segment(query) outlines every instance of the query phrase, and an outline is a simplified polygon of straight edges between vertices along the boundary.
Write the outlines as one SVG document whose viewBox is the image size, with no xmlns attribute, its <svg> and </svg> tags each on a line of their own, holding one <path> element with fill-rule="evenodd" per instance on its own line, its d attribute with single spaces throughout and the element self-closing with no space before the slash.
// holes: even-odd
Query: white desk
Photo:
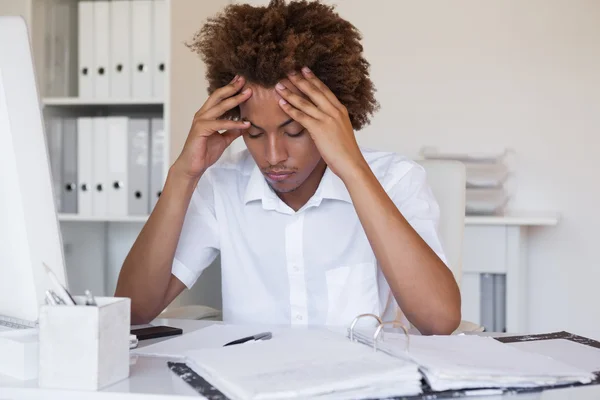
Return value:
<svg viewBox="0 0 600 400">
<path fill-rule="evenodd" d="M 529 228 L 534 227 L 555 226 L 559 220 L 558 214 L 549 213 L 528 213 L 510 213 L 500 216 L 467 216 L 465 220 L 465 228 L 463 262 L 461 286 L 463 309 L 463 319 L 480 324 L 480 306 L 481 302 L 480 293 L 480 274 L 506 274 L 506 328 L 507 332 L 521 333 L 528 332 L 527 319 L 528 306 L 527 297 L 528 286 L 527 278 L 528 274 L 527 265 L 527 235 Z"/>
<path fill-rule="evenodd" d="M 138 356 L 132 356 L 132 363 L 129 378 L 98 392 L 89 392 L 41 389 L 37 388 L 37 381 L 17 381 L 0 375 L 0 399 L 29 400 L 78 400 L 82 399 L 133 400 L 141 399 L 156 400 L 180 400 L 187 397 L 199 398 L 198 394 L 189 386 L 169 370 L 166 363 L 169 359 Z M 576 398 L 585 400 L 600 399 L 600 386 L 589 386 L 573 389 L 555 390 L 533 394 L 510 396 L 510 399 L 523 400 L 560 400 Z M 185 333 L 200 329 L 214 323 L 210 321 L 170 320 L 159 320 L 153 321 L 153 325 L 168 325 L 182 328 Z M 164 340 L 170 340 L 167 338 L 144 341 L 140 342 L 140 347 Z M 470 399 L 491 400 L 501 398 L 504 396 L 482 397 L 469 396 Z"/>
</svg>

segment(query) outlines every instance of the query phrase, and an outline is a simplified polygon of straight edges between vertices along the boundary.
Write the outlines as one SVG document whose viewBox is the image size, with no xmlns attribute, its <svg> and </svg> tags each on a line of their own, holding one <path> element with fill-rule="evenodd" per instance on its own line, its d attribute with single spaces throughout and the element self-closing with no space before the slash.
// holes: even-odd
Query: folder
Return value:
<svg viewBox="0 0 600 400">
<path fill-rule="evenodd" d="M 78 3 L 78 23 L 79 27 L 78 46 L 78 81 L 79 97 L 89 99 L 94 97 L 94 76 L 93 72 L 94 64 L 94 2 L 85 0 Z"/>
<path fill-rule="evenodd" d="M 110 9 L 108 0 L 95 0 L 93 9 L 94 21 L 94 42 L 93 46 L 94 52 L 94 97 L 104 99 L 108 98 L 110 94 L 110 86 L 108 69 L 110 65 L 110 36 L 109 32 L 110 18 Z"/>
<path fill-rule="evenodd" d="M 129 120 L 128 143 L 128 215 L 149 215 L 149 202 L 148 198 L 149 190 L 149 144 L 150 120 L 145 118 L 132 118 Z"/>
<path fill-rule="evenodd" d="M 152 78 L 153 82 L 152 87 L 153 91 L 152 96 L 155 98 L 164 99 L 166 80 L 166 61 L 167 39 L 168 38 L 167 25 L 166 0 L 153 0 L 153 49 Z"/>
<path fill-rule="evenodd" d="M 63 193 L 61 198 L 62 212 L 76 214 L 78 210 L 77 175 L 77 154 L 78 150 L 77 141 L 77 122 L 75 118 L 68 117 L 63 120 L 63 147 L 62 170 L 62 183 Z"/>
<path fill-rule="evenodd" d="M 108 213 L 112 216 L 126 216 L 128 212 L 127 189 L 128 182 L 127 181 L 128 176 L 127 169 L 128 161 L 127 157 L 128 149 L 128 139 L 127 135 L 128 131 L 128 117 L 108 117 L 107 123 L 108 125 L 108 170 L 109 184 L 107 188 L 108 194 Z"/>
<path fill-rule="evenodd" d="M 48 151 L 52 178 L 54 199 L 57 212 L 63 212 L 61 199 L 62 197 L 62 161 L 63 157 L 62 148 L 63 146 L 62 141 L 63 137 L 62 126 L 62 120 L 58 117 L 51 117 L 46 119 L 46 130 Z"/>
<path fill-rule="evenodd" d="M 110 4 L 110 23 L 111 65 L 109 73 L 109 78 L 111 89 L 110 94 L 110 98 L 127 99 L 131 97 L 131 76 L 132 72 L 131 59 L 131 27 L 132 17 L 130 0 L 113 0 Z"/>
<path fill-rule="evenodd" d="M 91 117 L 79 117 L 77 120 L 77 150 L 78 192 L 78 214 L 84 216 L 91 216 L 93 213 L 92 193 L 93 157 L 93 126 Z"/>
<path fill-rule="evenodd" d="M 153 118 L 151 121 L 151 130 L 150 161 L 151 165 L 150 170 L 150 184 L 149 207 L 149 212 L 151 212 L 154 208 L 162 191 L 164 183 L 164 176 L 163 172 L 164 168 L 165 150 L 164 140 L 165 140 L 164 122 L 162 118 Z"/>
<path fill-rule="evenodd" d="M 152 37 L 152 14 L 153 4 L 152 0 L 132 0 L 132 20 L 131 28 L 132 46 L 132 96 L 137 99 L 146 99 L 152 97 L 152 76 L 151 72 L 152 54 L 152 45 L 151 41 Z"/>
<path fill-rule="evenodd" d="M 108 122 L 106 117 L 93 117 L 93 157 L 93 202 L 93 216 L 106 216 L 108 213 L 108 149 Z"/>
</svg>

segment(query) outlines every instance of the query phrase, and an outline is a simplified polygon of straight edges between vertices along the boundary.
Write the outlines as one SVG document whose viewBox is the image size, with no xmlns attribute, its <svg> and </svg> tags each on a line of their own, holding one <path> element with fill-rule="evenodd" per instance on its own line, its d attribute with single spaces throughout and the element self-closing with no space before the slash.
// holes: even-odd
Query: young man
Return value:
<svg viewBox="0 0 600 400">
<path fill-rule="evenodd" d="M 170 169 L 160 200 L 124 262 L 115 295 L 132 298 L 132 322 L 141 324 L 154 318 L 187 287 L 191 287 L 220 251 L 224 321 L 237 323 L 348 325 L 357 314 L 372 313 L 392 319 L 399 307 L 409 322 L 424 334 L 450 334 L 460 322 L 460 296 L 455 280 L 446 265 L 436 229 L 440 211 L 426 182 L 424 171 L 419 165 L 396 154 L 363 150 L 356 143 L 354 131 L 363 128 L 377 107 L 366 61 L 363 57 L 359 32 L 327 6 L 316 2 L 274 0 L 266 7 L 231 5 L 202 28 L 189 47 L 200 54 L 207 65 L 210 97 L 196 114 L 185 147 Z M 227 147 L 241 135 L 248 149 L 229 159 L 219 160 Z"/>
</svg>

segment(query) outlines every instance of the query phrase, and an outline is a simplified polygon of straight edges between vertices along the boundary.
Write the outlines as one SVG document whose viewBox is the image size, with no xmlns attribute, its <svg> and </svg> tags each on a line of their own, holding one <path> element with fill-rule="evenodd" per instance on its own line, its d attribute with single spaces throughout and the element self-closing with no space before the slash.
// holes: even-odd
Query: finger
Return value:
<svg viewBox="0 0 600 400">
<path fill-rule="evenodd" d="M 204 119 L 215 119 L 221 116 L 226 112 L 236 107 L 250 98 L 252 94 L 252 89 L 248 87 L 242 92 L 232 97 L 230 97 L 218 103 L 214 106 L 204 112 L 201 116 Z"/>
<path fill-rule="evenodd" d="M 314 86 L 319 89 L 336 108 L 341 109 L 345 108 L 334 93 L 330 90 L 328 86 L 323 83 L 308 67 L 302 67 L 302 73 L 306 80 L 307 80 Z"/>
<path fill-rule="evenodd" d="M 319 121 L 317 120 L 289 104 L 284 98 L 279 100 L 279 104 L 283 111 L 293 119 L 299 123 L 306 128 L 309 132 L 314 131 Z"/>
<path fill-rule="evenodd" d="M 219 120 L 209 120 L 211 121 L 198 120 L 197 123 L 201 128 L 197 130 L 201 136 L 209 136 L 214 133 L 218 131 L 227 130 L 239 130 L 248 129 L 250 126 L 250 122 L 246 121 Z"/>
<path fill-rule="evenodd" d="M 233 80 L 228 84 L 214 91 L 209 97 L 197 113 L 198 114 L 202 114 L 213 107 L 221 101 L 234 95 L 244 86 L 245 80 L 243 76 L 239 76 Z"/>
<path fill-rule="evenodd" d="M 277 91 L 286 101 L 299 110 L 315 119 L 322 119 L 326 116 L 322 111 L 318 109 L 315 105 L 304 98 L 293 92 L 286 87 L 283 83 L 279 82 L 276 86 Z"/>
<path fill-rule="evenodd" d="M 333 105 L 321 90 L 320 90 L 300 74 L 294 73 L 289 75 L 290 82 L 306 95 L 318 108 L 328 115 L 332 117 L 336 115 L 339 110 Z"/>
</svg>

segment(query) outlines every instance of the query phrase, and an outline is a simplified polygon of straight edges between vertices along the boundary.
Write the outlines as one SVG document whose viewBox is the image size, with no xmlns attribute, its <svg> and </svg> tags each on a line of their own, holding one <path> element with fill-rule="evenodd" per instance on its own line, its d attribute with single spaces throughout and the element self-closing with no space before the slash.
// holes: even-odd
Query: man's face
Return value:
<svg viewBox="0 0 600 400">
<path fill-rule="evenodd" d="M 280 97 L 274 88 L 270 89 L 255 85 L 248 84 L 252 89 L 252 96 L 245 102 L 240 105 L 241 119 L 251 122 L 251 127 L 244 131 L 243 138 L 250 153 L 271 187 L 278 193 L 288 193 L 297 189 L 310 177 L 316 173 L 315 169 L 319 164 L 323 164 L 319 151 L 308 133 L 301 124 L 291 119 L 278 105 Z M 299 90 L 292 85 L 288 85 L 295 93 L 302 94 Z"/>
</svg>

